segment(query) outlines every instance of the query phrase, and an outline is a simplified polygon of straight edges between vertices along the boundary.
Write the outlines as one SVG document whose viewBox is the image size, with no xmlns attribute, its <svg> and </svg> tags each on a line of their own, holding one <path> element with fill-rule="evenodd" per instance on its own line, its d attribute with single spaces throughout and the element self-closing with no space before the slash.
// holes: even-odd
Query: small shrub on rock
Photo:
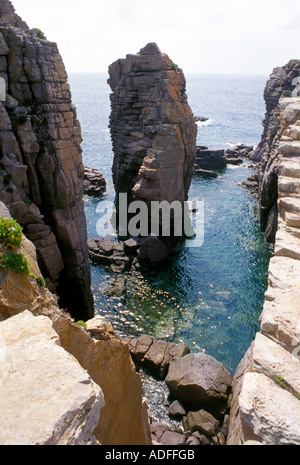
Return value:
<svg viewBox="0 0 300 465">
<path fill-rule="evenodd" d="M 17 272 L 17 273 L 22 275 L 27 276 L 30 274 L 30 268 L 29 263 L 27 259 L 24 255 L 8 252 L 4 255 L 5 254 L 0 254 L 0 267 L 6 272 L 10 271 L 9 270 Z"/>
<path fill-rule="evenodd" d="M 21 246 L 23 234 L 22 232 L 22 228 L 15 220 L 7 218 L 1 217 L 0 220 L 0 243 L 6 248 L 18 248 Z"/>
</svg>

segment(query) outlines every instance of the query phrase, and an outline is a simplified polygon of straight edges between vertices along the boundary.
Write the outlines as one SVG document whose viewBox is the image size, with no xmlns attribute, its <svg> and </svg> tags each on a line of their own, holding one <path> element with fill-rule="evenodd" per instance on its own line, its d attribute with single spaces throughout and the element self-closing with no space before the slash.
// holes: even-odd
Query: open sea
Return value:
<svg viewBox="0 0 300 465">
<path fill-rule="evenodd" d="M 104 293 L 116 275 L 104 268 L 92 266 L 92 284 L 97 312 L 109 318 L 117 332 L 130 335 L 150 334 L 158 339 L 187 343 L 193 352 L 203 351 L 221 362 L 233 373 L 253 340 L 258 329 L 267 282 L 268 265 L 272 252 L 259 229 L 258 208 L 257 200 L 240 184 L 254 172 L 249 161 L 238 167 L 230 166 L 216 179 L 194 178 L 190 191 L 190 197 L 205 201 L 205 234 L 203 246 L 198 248 L 184 248 L 180 254 L 172 260 L 169 268 L 143 276 L 138 273 L 127 277 L 127 294 L 121 298 L 107 297 Z M 256 146 L 260 140 L 265 109 L 263 94 L 267 76 L 194 75 L 186 75 L 188 101 L 195 115 L 210 118 L 206 123 L 198 123 L 198 135 L 197 144 L 215 148 L 228 148 L 238 143 Z M 108 78 L 107 74 L 70 74 L 69 78 L 73 99 L 82 128 L 83 140 L 83 160 L 85 165 L 99 169 L 108 181 L 108 191 L 104 200 L 114 200 L 114 193 L 111 170 L 113 159 L 112 147 L 108 128 L 110 109 Z M 97 237 L 96 224 L 99 218 L 96 209 L 100 200 L 85 196 L 85 205 L 89 238 Z"/>
</svg>

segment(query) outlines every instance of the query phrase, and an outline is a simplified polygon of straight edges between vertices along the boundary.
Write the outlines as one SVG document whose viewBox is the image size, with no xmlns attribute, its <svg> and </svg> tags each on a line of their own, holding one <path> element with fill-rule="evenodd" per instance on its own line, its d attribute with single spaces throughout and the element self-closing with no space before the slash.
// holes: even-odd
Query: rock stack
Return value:
<svg viewBox="0 0 300 465">
<path fill-rule="evenodd" d="M 187 102 L 185 79 L 182 70 L 177 67 L 166 54 L 161 53 L 156 43 L 150 43 L 136 54 L 127 55 L 126 59 L 120 59 L 109 67 L 109 84 L 112 90 L 111 104 L 110 128 L 114 151 L 113 178 L 116 194 L 116 204 L 118 208 L 118 197 L 120 193 L 128 194 L 128 203 L 134 199 L 141 200 L 148 204 L 152 201 L 183 202 L 187 200 L 194 167 L 197 128 L 193 114 Z"/>
<path fill-rule="evenodd" d="M 36 246 L 39 265 L 50 290 L 59 294 L 62 305 L 79 318 L 86 318 L 93 316 L 93 303 L 87 242 L 86 221 L 83 200 L 83 186 L 84 170 L 81 153 L 81 129 L 71 97 L 66 71 L 56 44 L 46 40 L 42 31 L 30 29 L 16 14 L 10 0 L 0 0 L 0 77 L 6 81 L 6 100 L 0 103 L 0 200 L 4 202 L 13 217 L 23 226 L 25 234 Z"/>
</svg>

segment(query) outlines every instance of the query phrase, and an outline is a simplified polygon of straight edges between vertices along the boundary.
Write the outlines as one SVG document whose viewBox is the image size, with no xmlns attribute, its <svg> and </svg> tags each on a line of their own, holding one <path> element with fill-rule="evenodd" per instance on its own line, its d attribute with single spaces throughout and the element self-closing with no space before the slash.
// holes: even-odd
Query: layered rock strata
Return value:
<svg viewBox="0 0 300 465">
<path fill-rule="evenodd" d="M 118 209 L 119 193 L 127 194 L 129 203 L 134 199 L 143 201 L 148 205 L 151 201 L 186 202 L 193 173 L 196 145 L 197 128 L 194 117 L 187 101 L 185 80 L 182 70 L 177 67 L 166 54 L 161 53 L 156 44 L 150 43 L 137 54 L 127 55 L 126 59 L 120 59 L 109 67 L 109 84 L 112 90 L 111 103 L 110 129 L 114 152 L 113 173 L 113 178 L 116 194 L 116 204 Z M 152 232 L 150 228 L 148 234 Z"/>
<path fill-rule="evenodd" d="M 23 226 L 25 234 L 36 246 L 39 265 L 50 290 L 59 294 L 62 305 L 79 318 L 91 317 L 93 313 L 93 304 L 87 243 L 86 223 L 83 200 L 83 184 L 84 170 L 81 153 L 81 129 L 71 97 L 66 71 L 56 44 L 46 40 L 41 31 L 30 29 L 15 13 L 11 1 L 1 0 L 0 9 L 0 77 L 6 81 L 6 100 L 0 103 L 0 198 L 8 207 L 13 217 Z"/>
<path fill-rule="evenodd" d="M 277 207 L 278 193 L 278 173 L 279 157 L 278 146 L 282 135 L 281 120 L 281 108 L 278 106 L 280 98 L 286 95 L 290 97 L 295 90 L 295 79 L 300 77 L 300 60 L 291 60 L 286 66 L 275 68 L 268 81 L 264 93 L 264 97 L 266 104 L 266 112 L 263 124 L 263 132 L 261 140 L 258 146 L 252 155 L 251 159 L 260 163 L 259 182 L 260 216 L 261 229 L 265 232 L 266 240 L 271 243 L 274 243 L 277 229 L 278 213 Z"/>
<path fill-rule="evenodd" d="M 1 418 L 4 436 L 0 433 L 1 441 L 18 442 L 22 439 L 19 434 L 24 425 L 17 421 L 13 425 L 12 412 L 16 415 L 25 412 L 30 425 L 30 443 L 47 442 L 51 441 L 58 444 L 86 442 L 88 433 L 92 432 L 97 442 L 103 445 L 150 445 L 151 441 L 147 407 L 142 398 L 142 384 L 131 358 L 128 345 L 116 338 L 110 324 L 99 317 L 86 323 L 86 329 L 79 325 L 64 311 L 59 308 L 56 297 L 46 288 L 42 288 L 31 276 L 23 276 L 11 270 L 4 272 L 0 267 L 0 326 L 3 330 L 0 340 L 0 386 L 5 381 L 9 387 L 9 396 L 5 397 L 5 409 L 1 407 Z M 24 235 L 21 251 L 29 261 L 31 271 L 40 277 L 40 271 L 37 264 L 35 247 Z M 6 345 L 22 339 L 18 332 L 17 322 L 11 318 L 21 315 L 21 321 L 25 311 L 26 321 L 22 345 L 16 347 L 10 358 L 6 358 Z M 63 358 L 70 361 L 70 356 L 74 358 L 73 368 L 69 366 L 64 380 L 63 363 L 58 364 L 59 356 L 58 349 L 52 345 L 59 341 L 60 346 L 66 353 Z M 50 439 L 50 431 L 55 419 L 62 429 L 67 428 L 72 437 L 58 433 Z M 10 217 L 7 208 L 0 201 L 0 217 Z M 105 404 L 101 409 L 100 420 L 99 413 L 101 397 L 99 387 L 103 393 Z M 44 412 L 36 412 L 35 404 L 44 408 Z M 5 428 L 9 422 L 11 426 L 8 437 Z M 20 371 L 20 375 L 15 375 L 18 371 L 11 370 L 14 364 Z M 60 410 L 55 412 L 55 404 L 60 405 Z M 26 316 L 28 309 L 34 318 Z M 49 348 L 49 358 L 44 352 Z M 21 372 L 25 376 L 20 383 Z M 78 366 L 78 362 L 82 370 L 81 376 Z M 31 424 L 38 417 L 38 422 Z M 71 410 L 72 399 L 74 411 Z M 50 319 L 47 324 L 45 318 Z M 45 324 L 48 328 L 44 331 Z"/>
<path fill-rule="evenodd" d="M 278 207 L 278 227 L 276 233 L 274 255 L 270 262 L 269 271 L 269 282 L 262 314 L 260 318 L 260 331 L 236 372 L 233 385 L 233 397 L 228 445 L 244 444 L 248 441 L 268 445 L 300 445 L 300 289 L 299 285 L 300 269 L 300 118 L 300 98 L 285 98 L 280 100 L 277 111 L 281 122 L 277 145 Z"/>
<path fill-rule="evenodd" d="M 0 336 L 2 355 L 0 366 L 1 397 L 0 402 L 1 412 L 0 445 L 77 445 L 96 444 L 98 440 L 92 435 L 99 421 L 100 411 L 105 405 L 102 391 L 75 359 L 60 346 L 59 338 L 52 326 L 51 320 L 44 316 L 34 317 L 30 311 L 25 311 L 0 323 Z"/>
</svg>

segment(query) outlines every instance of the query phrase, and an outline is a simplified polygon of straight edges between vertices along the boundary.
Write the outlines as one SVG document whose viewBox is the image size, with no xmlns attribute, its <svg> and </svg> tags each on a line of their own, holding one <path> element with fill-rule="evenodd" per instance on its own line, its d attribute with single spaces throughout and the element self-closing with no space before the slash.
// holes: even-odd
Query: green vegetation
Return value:
<svg viewBox="0 0 300 465">
<path fill-rule="evenodd" d="M 298 399 L 300 400 L 300 393 L 296 392 L 287 382 L 282 376 L 275 376 L 273 380 L 274 380 L 274 382 L 284 389 L 288 391 L 294 396 Z"/>
<path fill-rule="evenodd" d="M 275 376 L 274 380 L 276 384 L 277 384 L 283 388 L 285 388 L 285 382 L 283 377 L 279 376 Z"/>
<path fill-rule="evenodd" d="M 29 263 L 27 259 L 24 255 L 10 252 L 8 252 L 4 255 L 5 254 L 0 254 L 0 267 L 3 268 L 5 272 L 9 271 L 10 270 L 17 272 L 19 274 L 27 276 L 30 274 L 30 268 Z"/>
<path fill-rule="evenodd" d="M 179 66 L 174 63 L 173 64 L 172 62 L 171 67 L 172 70 L 176 70 L 178 67 Z"/>
<path fill-rule="evenodd" d="M 30 266 L 27 258 L 23 254 L 7 251 L 4 253 L 0 253 L 0 266 L 6 273 L 10 270 L 24 276 L 28 276 L 36 280 L 37 283 L 40 287 L 45 288 L 45 281 L 42 276 L 38 278 L 34 274 L 30 272 Z M 0 220 L 0 244 L 2 244 L 4 249 L 19 249 L 21 245 L 23 236 L 23 228 L 14 220 L 9 218 L 1 217 Z"/>
<path fill-rule="evenodd" d="M 87 330 L 87 326 L 85 322 L 81 320 L 80 320 L 75 323 L 77 326 L 81 326 L 82 327 L 86 330 Z"/>
<path fill-rule="evenodd" d="M 45 280 L 42 276 L 38 278 L 36 276 L 35 278 L 39 286 L 44 289 L 45 287 Z"/>
<path fill-rule="evenodd" d="M 0 243 L 6 248 L 20 248 L 22 241 L 22 228 L 15 220 L 7 218 L 2 217 L 0 220 Z"/>
<path fill-rule="evenodd" d="M 28 34 L 33 35 L 39 39 L 42 40 L 46 40 L 46 38 L 44 34 L 41 29 L 37 28 L 34 28 L 30 29 L 30 30 Z"/>
</svg>

